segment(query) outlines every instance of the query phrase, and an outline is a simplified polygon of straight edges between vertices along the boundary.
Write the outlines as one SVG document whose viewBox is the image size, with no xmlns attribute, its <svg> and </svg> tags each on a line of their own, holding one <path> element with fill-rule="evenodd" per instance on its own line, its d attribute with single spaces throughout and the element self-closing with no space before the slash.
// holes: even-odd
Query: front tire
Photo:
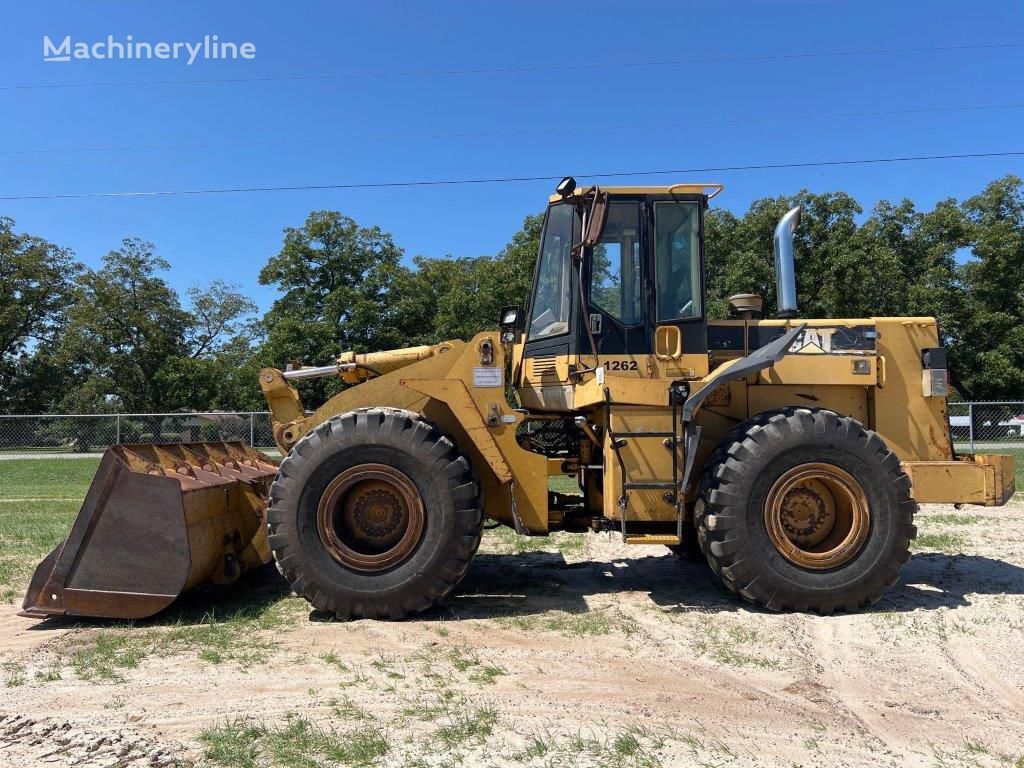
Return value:
<svg viewBox="0 0 1024 768">
<path fill-rule="evenodd" d="M 399 619 L 423 610 L 449 593 L 466 573 L 482 536 L 482 514 L 478 489 L 468 461 L 439 429 L 410 412 L 376 407 L 347 413 L 324 422 L 298 442 L 283 463 L 271 488 L 268 515 L 269 541 L 279 568 L 295 592 L 316 608 L 342 619 L 370 618 Z"/>
<path fill-rule="evenodd" d="M 838 609 L 855 611 L 877 600 L 886 586 L 895 583 L 900 566 L 910 558 L 909 544 L 916 534 L 913 519 L 917 506 L 911 495 L 911 483 L 897 458 L 877 434 L 853 419 L 822 409 L 789 408 L 763 413 L 729 433 L 707 462 L 694 511 L 701 547 L 711 566 L 730 590 L 750 601 L 774 610 L 791 609 L 829 614 Z"/>
</svg>

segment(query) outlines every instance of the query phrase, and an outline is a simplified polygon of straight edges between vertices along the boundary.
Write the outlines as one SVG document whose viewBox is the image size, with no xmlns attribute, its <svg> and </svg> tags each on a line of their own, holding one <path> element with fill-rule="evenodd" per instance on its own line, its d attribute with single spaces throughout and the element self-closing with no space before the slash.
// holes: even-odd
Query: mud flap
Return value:
<svg viewBox="0 0 1024 768">
<path fill-rule="evenodd" d="M 267 563 L 272 558 L 266 538 L 266 506 L 269 489 L 278 468 L 271 458 L 240 443 L 197 443 L 174 445 L 122 445 L 107 449 L 67 539 L 55 548 L 37 567 L 24 601 L 22 615 L 41 618 L 61 615 L 132 619 L 150 616 L 169 606 L 182 592 L 203 583 L 231 583 L 244 571 Z"/>
</svg>

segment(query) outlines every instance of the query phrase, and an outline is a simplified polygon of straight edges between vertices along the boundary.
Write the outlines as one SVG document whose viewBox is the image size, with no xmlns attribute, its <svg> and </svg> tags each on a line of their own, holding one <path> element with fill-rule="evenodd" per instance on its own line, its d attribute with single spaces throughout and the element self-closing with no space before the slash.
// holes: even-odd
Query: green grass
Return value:
<svg viewBox="0 0 1024 768">
<path fill-rule="evenodd" d="M 0 600 L 8 602 L 22 596 L 37 563 L 66 537 L 99 463 L 97 459 L 60 459 L 44 460 L 0 460 Z"/>
<path fill-rule="evenodd" d="M 33 498 L 83 498 L 99 465 L 99 458 L 84 458 L 80 459 L 28 459 L 0 460 L 0 499 Z"/>
<path fill-rule="evenodd" d="M 986 519 L 979 515 L 950 513 L 941 513 L 932 515 L 922 515 L 919 519 L 921 523 L 926 524 L 953 525 L 970 525 L 979 523 Z"/>
<path fill-rule="evenodd" d="M 933 759 L 933 765 L 937 768 L 954 768 L 960 766 L 972 766 L 993 765 L 1004 766 L 1008 768 L 1024 768 L 1024 753 L 1007 753 L 992 748 L 980 741 L 965 741 L 960 747 L 943 748 L 935 744 L 931 744 Z"/>
<path fill-rule="evenodd" d="M 24 665 L 16 661 L 5 661 L 1 666 L 3 673 L 4 686 L 8 688 L 18 687 L 22 685 L 26 682 L 26 678 Z"/>
<path fill-rule="evenodd" d="M 298 598 L 253 602 L 241 596 L 235 602 L 197 618 L 186 608 L 176 616 L 173 611 L 159 620 L 172 622 L 162 626 L 125 624 L 99 630 L 88 635 L 74 637 L 61 649 L 68 664 L 78 677 L 87 680 L 123 681 L 125 670 L 134 669 L 150 657 L 167 657 L 183 653 L 193 653 L 203 661 L 213 664 L 232 662 L 244 669 L 265 662 L 281 643 L 274 635 L 293 626 L 297 615 Z"/>
<path fill-rule="evenodd" d="M 449 750 L 469 744 L 481 744 L 490 736 L 498 719 L 497 709 L 489 703 L 476 704 L 463 695 L 446 690 L 436 695 L 422 698 L 408 704 L 403 711 L 403 715 L 414 718 L 423 722 L 436 724 L 435 730 L 428 738 L 429 742 L 436 747 Z"/>
<path fill-rule="evenodd" d="M 342 732 L 319 727 L 298 713 L 288 712 L 281 724 L 271 725 L 246 717 L 229 720 L 203 731 L 198 739 L 204 748 L 204 756 L 210 763 L 231 768 L 256 768 L 260 766 L 278 766 L 282 768 L 314 768 L 321 765 L 371 766 L 380 762 L 390 751 L 391 745 L 385 733 L 376 725 L 364 725 L 350 731 Z"/>
<path fill-rule="evenodd" d="M 468 673 L 468 681 L 479 684 L 493 684 L 497 678 L 507 674 L 507 670 L 500 666 L 483 662 L 476 651 L 465 646 L 452 648 L 447 652 L 447 658 L 457 672 Z"/>
<path fill-rule="evenodd" d="M 581 495 L 582 493 L 580 486 L 575 476 L 559 475 L 555 475 L 548 478 L 548 490 L 569 495 Z"/>
<path fill-rule="evenodd" d="M 0 501 L 0 600 L 7 603 L 23 595 L 36 565 L 58 544 L 66 537 L 80 506 L 79 501 L 20 501 L 12 502 Z M 8 491 L 4 486 L 3 493 Z"/>
<path fill-rule="evenodd" d="M 615 627 L 614 621 L 604 612 L 593 610 L 583 612 L 549 611 L 542 614 L 529 614 L 508 616 L 497 619 L 500 626 L 526 631 L 547 630 L 571 637 L 600 636 L 610 634 Z"/>
<path fill-rule="evenodd" d="M 720 619 L 713 619 L 702 615 L 698 620 L 696 636 L 692 644 L 695 654 L 699 657 L 707 657 L 723 665 L 737 667 L 756 667 L 770 669 L 778 669 L 783 666 L 779 659 L 759 652 L 759 635 L 758 630 L 740 625 L 724 626 Z"/>
<path fill-rule="evenodd" d="M 439 748 L 450 749 L 468 744 L 482 744 L 492 733 L 498 718 L 497 710 L 491 704 L 475 707 L 466 704 L 451 709 L 443 714 L 435 731 L 432 736 L 432 740 Z"/>
<path fill-rule="evenodd" d="M 362 721 L 370 721 L 373 719 L 369 712 L 359 706 L 348 697 L 344 696 L 339 699 L 333 699 L 329 702 L 331 706 L 332 712 L 335 716 L 345 720 Z"/>
<path fill-rule="evenodd" d="M 919 533 L 912 543 L 912 549 L 916 551 L 927 550 L 936 550 L 948 554 L 961 554 L 968 545 L 968 540 L 959 534 L 951 533 Z"/>
<path fill-rule="evenodd" d="M 569 533 L 557 531 L 547 536 L 526 536 L 517 534 L 512 528 L 502 526 L 491 530 L 484 531 L 484 550 L 504 554 L 519 554 L 544 550 L 558 551 L 567 556 L 578 556 L 586 547 L 587 533 Z"/>
<path fill-rule="evenodd" d="M 635 724 L 620 730 L 612 730 L 604 726 L 586 734 L 582 732 L 560 737 L 548 733 L 531 735 L 525 749 L 510 756 L 514 762 L 530 763 L 542 759 L 545 766 L 576 766 L 585 758 L 585 764 L 594 764 L 609 768 L 659 768 L 663 765 L 657 754 L 669 740 L 689 742 L 670 730 L 660 731 Z M 726 765 L 730 760 L 709 762 L 699 761 L 692 765 Z M 723 753 L 727 758 L 732 755 Z"/>
</svg>

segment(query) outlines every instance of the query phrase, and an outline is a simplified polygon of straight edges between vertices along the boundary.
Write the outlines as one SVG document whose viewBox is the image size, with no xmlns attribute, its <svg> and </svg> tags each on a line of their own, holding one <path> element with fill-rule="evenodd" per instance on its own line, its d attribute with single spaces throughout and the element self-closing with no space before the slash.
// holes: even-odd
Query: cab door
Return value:
<svg viewBox="0 0 1024 768">
<path fill-rule="evenodd" d="M 650 309 L 653 316 L 654 352 L 660 375 L 670 379 L 703 377 L 709 373 L 707 332 L 705 275 L 703 237 L 703 198 L 653 200 L 649 205 L 649 224 L 651 231 L 651 277 L 654 287 Z"/>
<path fill-rule="evenodd" d="M 614 200 L 609 202 L 602 238 L 591 249 L 584 273 L 587 299 L 587 306 L 578 341 L 581 363 L 593 365 L 593 358 L 586 323 L 590 328 L 600 363 L 608 374 L 649 375 L 647 362 L 652 350 L 652 337 L 649 316 L 645 306 L 650 285 L 646 277 L 646 219 L 642 201 Z"/>
</svg>

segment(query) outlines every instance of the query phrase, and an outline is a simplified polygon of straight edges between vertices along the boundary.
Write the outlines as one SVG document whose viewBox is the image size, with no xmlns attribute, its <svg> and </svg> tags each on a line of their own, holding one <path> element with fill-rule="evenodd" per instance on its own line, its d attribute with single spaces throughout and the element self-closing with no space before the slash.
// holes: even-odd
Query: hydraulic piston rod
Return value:
<svg viewBox="0 0 1024 768">
<path fill-rule="evenodd" d="M 332 376 L 344 371 L 351 371 L 356 367 L 356 363 L 346 363 L 316 367 L 304 367 L 293 370 L 289 370 L 283 371 L 281 375 L 286 379 L 308 379 Z"/>
</svg>

